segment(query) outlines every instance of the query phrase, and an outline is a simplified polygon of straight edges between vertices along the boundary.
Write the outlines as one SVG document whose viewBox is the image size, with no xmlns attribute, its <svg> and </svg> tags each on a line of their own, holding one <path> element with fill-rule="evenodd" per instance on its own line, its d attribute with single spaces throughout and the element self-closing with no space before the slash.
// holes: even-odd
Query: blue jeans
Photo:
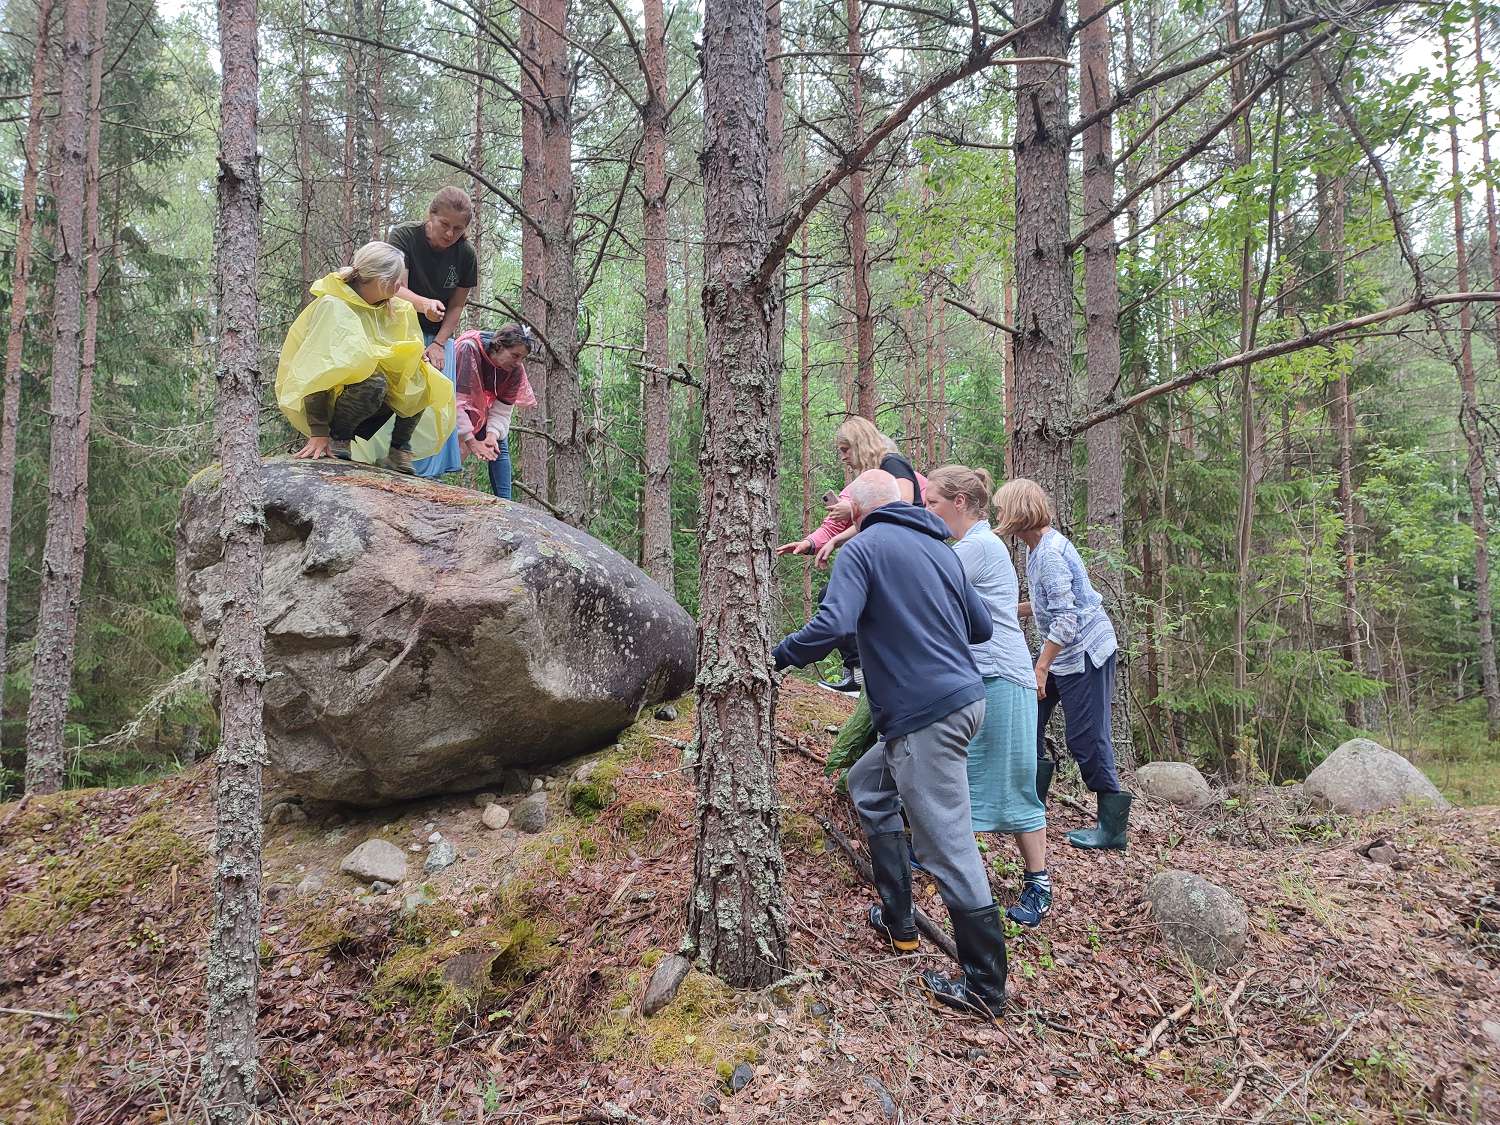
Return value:
<svg viewBox="0 0 1500 1125">
<path fill-rule="evenodd" d="M 512 466 L 507 439 L 503 437 L 499 440 L 497 458 L 487 463 L 488 474 L 493 494 L 498 498 L 512 499 Z"/>
</svg>

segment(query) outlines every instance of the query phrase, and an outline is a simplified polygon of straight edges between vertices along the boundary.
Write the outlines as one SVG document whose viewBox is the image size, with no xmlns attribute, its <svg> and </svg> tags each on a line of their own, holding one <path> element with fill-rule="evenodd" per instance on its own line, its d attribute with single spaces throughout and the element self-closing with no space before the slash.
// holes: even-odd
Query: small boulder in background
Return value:
<svg viewBox="0 0 1500 1125">
<path fill-rule="evenodd" d="M 1213 804 L 1215 799 L 1211 787 L 1198 769 L 1190 763 L 1162 761 L 1140 766 L 1135 772 L 1135 786 L 1137 791 L 1149 798 L 1160 800 L 1175 806 L 1190 809 L 1203 809 Z"/>
<path fill-rule="evenodd" d="M 340 871 L 362 881 L 369 883 L 377 881 L 395 885 L 404 881 L 407 874 L 407 856 L 401 849 L 387 840 L 371 837 L 346 855 L 340 865 Z"/>
<path fill-rule="evenodd" d="M 1424 803 L 1447 809 L 1448 803 L 1428 778 L 1405 758 L 1368 739 L 1357 738 L 1345 742 L 1309 774 L 1302 790 L 1308 798 L 1339 813 L 1360 815 L 1413 803 Z"/>
</svg>

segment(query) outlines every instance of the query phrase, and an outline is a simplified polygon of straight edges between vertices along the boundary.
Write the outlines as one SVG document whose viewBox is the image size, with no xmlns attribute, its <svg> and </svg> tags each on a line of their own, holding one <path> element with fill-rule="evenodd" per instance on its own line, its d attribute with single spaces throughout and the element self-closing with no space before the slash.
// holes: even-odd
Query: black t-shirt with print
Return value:
<svg viewBox="0 0 1500 1125">
<path fill-rule="evenodd" d="M 465 236 L 445 250 L 438 250 L 431 245 L 425 233 L 425 222 L 409 222 L 392 227 L 387 241 L 401 250 L 405 257 L 408 270 L 408 287 L 417 295 L 449 303 L 456 287 L 473 288 L 478 284 L 477 256 Z"/>
<path fill-rule="evenodd" d="M 895 477 L 907 480 L 911 483 L 913 491 L 913 504 L 925 508 L 925 501 L 920 483 L 911 462 L 901 454 L 889 453 L 882 458 L 880 468 Z"/>
</svg>

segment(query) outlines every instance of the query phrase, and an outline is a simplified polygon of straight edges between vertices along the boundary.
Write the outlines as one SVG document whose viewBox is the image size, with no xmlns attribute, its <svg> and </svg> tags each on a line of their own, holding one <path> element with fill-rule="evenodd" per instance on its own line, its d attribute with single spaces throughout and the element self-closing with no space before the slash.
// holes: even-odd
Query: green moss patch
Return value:
<svg viewBox="0 0 1500 1125">
<path fill-rule="evenodd" d="M 694 970 L 688 974 L 673 1001 L 649 1020 L 640 1015 L 633 998 L 643 990 L 645 972 L 630 973 L 623 988 L 607 998 L 607 1013 L 586 1032 L 593 1056 L 600 1061 L 623 1061 L 660 1066 L 684 1062 L 718 1070 L 746 1060 L 756 1061 L 758 1054 L 741 1027 L 732 991 L 717 979 Z"/>
<path fill-rule="evenodd" d="M 606 755 L 596 761 L 586 780 L 569 782 L 566 794 L 568 807 L 574 815 L 589 822 L 615 801 L 617 793 L 615 784 L 623 770 L 623 761 L 615 755 Z"/>
<path fill-rule="evenodd" d="M 372 1001 L 379 1011 L 403 1005 L 428 1022 L 446 1040 L 463 1022 L 477 1018 L 486 1006 L 511 993 L 556 961 L 561 951 L 551 944 L 550 935 L 530 920 L 507 915 L 478 927 L 465 927 L 452 907 L 437 903 L 415 912 L 404 925 L 407 943 L 397 948 L 379 969 L 372 992 Z"/>
<path fill-rule="evenodd" d="M 150 812 L 135 819 L 122 833 L 36 860 L 41 872 L 34 887 L 14 897 L 0 917 L 0 942 L 55 933 L 94 906 L 130 896 L 138 886 L 157 879 L 174 864 L 185 867 L 197 864 L 202 857 L 201 849 L 175 829 L 160 812 Z"/>
<path fill-rule="evenodd" d="M 629 802 L 620 811 L 620 828 L 628 838 L 634 841 L 643 840 L 664 811 L 663 805 L 658 801 L 646 799 Z"/>
</svg>

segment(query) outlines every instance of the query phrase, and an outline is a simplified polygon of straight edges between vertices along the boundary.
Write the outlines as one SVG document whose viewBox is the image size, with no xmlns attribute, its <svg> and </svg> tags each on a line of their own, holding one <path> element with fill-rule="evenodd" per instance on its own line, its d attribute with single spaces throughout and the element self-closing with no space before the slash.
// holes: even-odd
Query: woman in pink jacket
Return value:
<svg viewBox="0 0 1500 1125">
<path fill-rule="evenodd" d="M 511 323 L 494 332 L 470 331 L 459 336 L 455 348 L 455 376 L 458 409 L 457 426 L 461 453 L 472 454 L 486 462 L 492 490 L 498 498 L 512 499 L 512 470 L 508 447 L 508 434 L 515 408 L 535 405 L 537 400 L 526 376 L 524 361 L 531 351 L 532 335 L 523 325 Z"/>
<path fill-rule="evenodd" d="M 927 481 L 898 450 L 894 442 L 864 417 L 853 417 L 842 423 L 835 436 L 835 447 L 839 460 L 853 478 L 866 471 L 879 468 L 896 477 L 902 500 L 925 507 L 924 497 Z M 832 554 L 858 531 L 851 521 L 851 507 L 846 486 L 833 501 L 826 503 L 826 519 L 807 538 L 778 546 L 777 554 L 815 555 L 815 566 L 826 567 Z M 818 681 L 821 687 L 848 695 L 858 695 L 861 689 L 857 650 L 851 638 L 847 647 L 840 650 L 844 663 L 844 675 L 841 681 Z"/>
</svg>

